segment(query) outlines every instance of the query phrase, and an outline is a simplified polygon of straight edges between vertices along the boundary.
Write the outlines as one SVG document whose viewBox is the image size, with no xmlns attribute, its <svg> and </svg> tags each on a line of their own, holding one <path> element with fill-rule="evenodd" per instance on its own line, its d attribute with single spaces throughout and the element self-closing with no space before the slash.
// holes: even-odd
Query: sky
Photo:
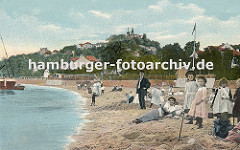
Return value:
<svg viewBox="0 0 240 150">
<path fill-rule="evenodd" d="M 141 34 L 146 33 L 148 38 L 158 41 L 162 47 L 167 44 L 178 42 L 183 47 L 189 41 L 193 40 L 192 32 L 195 22 L 197 23 L 197 41 L 200 41 L 202 49 L 209 45 L 220 45 L 221 43 L 240 44 L 240 13 L 239 8 L 240 4 L 240 0 L 210 0 L 206 1 L 200 0 L 50 0 L 0 0 L 0 33 L 4 40 L 9 55 L 14 55 L 19 54 L 36 52 L 42 47 L 46 47 L 50 50 L 61 50 L 64 46 L 82 43 L 89 41 L 93 43 L 105 41 L 111 34 L 125 34 L 128 28 L 134 27 L 135 33 Z M 0 58 L 4 57 L 4 53 L 2 45 L 0 45 Z"/>
</svg>

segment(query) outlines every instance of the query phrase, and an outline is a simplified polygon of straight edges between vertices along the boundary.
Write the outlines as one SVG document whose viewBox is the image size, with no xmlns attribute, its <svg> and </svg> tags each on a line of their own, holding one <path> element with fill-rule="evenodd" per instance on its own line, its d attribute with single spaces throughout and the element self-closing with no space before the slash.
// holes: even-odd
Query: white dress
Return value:
<svg viewBox="0 0 240 150">
<path fill-rule="evenodd" d="M 224 87 L 220 87 L 218 90 L 218 92 L 215 99 L 213 106 L 213 114 L 223 113 L 227 112 L 228 114 L 232 114 L 232 109 L 230 101 L 230 97 L 229 92 L 230 94 L 230 89 L 228 87 L 222 88 Z"/>
<path fill-rule="evenodd" d="M 183 107 L 183 109 L 190 109 L 193 101 L 195 97 L 197 90 L 198 92 L 198 87 L 196 81 L 187 81 L 185 85 L 185 97 Z"/>
<path fill-rule="evenodd" d="M 177 117 L 177 116 L 179 117 L 183 112 L 182 106 L 180 105 L 171 106 L 169 102 L 166 102 L 163 107 L 162 107 L 158 109 L 159 113 L 159 117 L 162 118 L 164 117 L 164 112 L 165 112 L 172 115 L 173 117 Z"/>
<path fill-rule="evenodd" d="M 156 104 L 154 105 L 159 105 L 163 103 L 164 101 L 163 96 L 163 92 L 160 90 L 156 88 L 155 87 L 152 91 L 152 96 L 151 103 Z"/>
</svg>

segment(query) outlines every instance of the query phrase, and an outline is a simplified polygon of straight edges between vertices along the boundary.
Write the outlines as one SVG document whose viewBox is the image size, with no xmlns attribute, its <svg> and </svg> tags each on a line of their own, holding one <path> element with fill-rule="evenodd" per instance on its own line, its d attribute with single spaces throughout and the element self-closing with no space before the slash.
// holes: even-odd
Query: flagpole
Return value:
<svg viewBox="0 0 240 150">
<path fill-rule="evenodd" d="M 196 24 L 195 22 L 195 26 L 194 37 L 194 44 L 193 55 L 194 53 L 193 58 L 193 68 L 191 69 L 195 70 L 195 57 L 196 53 L 195 55 L 196 48 L 195 44 L 196 46 Z"/>
</svg>

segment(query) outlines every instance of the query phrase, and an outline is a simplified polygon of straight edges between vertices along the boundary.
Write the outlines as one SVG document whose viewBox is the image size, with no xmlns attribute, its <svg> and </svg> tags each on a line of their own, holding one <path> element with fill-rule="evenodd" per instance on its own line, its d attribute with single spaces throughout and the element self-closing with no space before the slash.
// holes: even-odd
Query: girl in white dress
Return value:
<svg viewBox="0 0 240 150">
<path fill-rule="evenodd" d="M 216 96 L 215 100 L 213 102 L 212 106 L 213 110 L 213 114 L 217 116 L 217 118 L 220 118 L 223 113 L 227 115 L 232 114 L 232 109 L 231 104 L 232 96 L 231 91 L 229 87 L 226 86 L 228 86 L 228 82 L 226 78 L 222 78 L 219 83 L 219 86 L 216 92 L 217 93 Z"/>
<path fill-rule="evenodd" d="M 185 97 L 183 107 L 185 113 L 188 113 L 191 107 L 193 101 L 197 92 L 198 88 L 196 80 L 195 81 L 196 73 L 193 71 L 188 71 L 186 74 L 187 80 L 185 84 Z M 189 117 L 189 122 L 186 124 L 193 124 L 193 118 L 191 117 Z"/>
</svg>

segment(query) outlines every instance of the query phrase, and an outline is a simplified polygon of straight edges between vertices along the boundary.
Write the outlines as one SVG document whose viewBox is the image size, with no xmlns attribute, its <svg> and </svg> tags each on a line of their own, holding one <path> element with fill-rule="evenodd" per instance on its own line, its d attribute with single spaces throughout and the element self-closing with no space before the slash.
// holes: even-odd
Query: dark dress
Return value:
<svg viewBox="0 0 240 150">
<path fill-rule="evenodd" d="M 96 94 L 93 94 L 92 97 L 92 103 L 95 103 L 95 100 Z"/>
<path fill-rule="evenodd" d="M 240 116 L 240 87 L 237 89 L 236 89 L 235 93 L 233 99 L 234 97 L 234 101 L 235 103 L 233 107 L 233 113 L 232 111 L 233 117 L 237 117 Z"/>
</svg>

